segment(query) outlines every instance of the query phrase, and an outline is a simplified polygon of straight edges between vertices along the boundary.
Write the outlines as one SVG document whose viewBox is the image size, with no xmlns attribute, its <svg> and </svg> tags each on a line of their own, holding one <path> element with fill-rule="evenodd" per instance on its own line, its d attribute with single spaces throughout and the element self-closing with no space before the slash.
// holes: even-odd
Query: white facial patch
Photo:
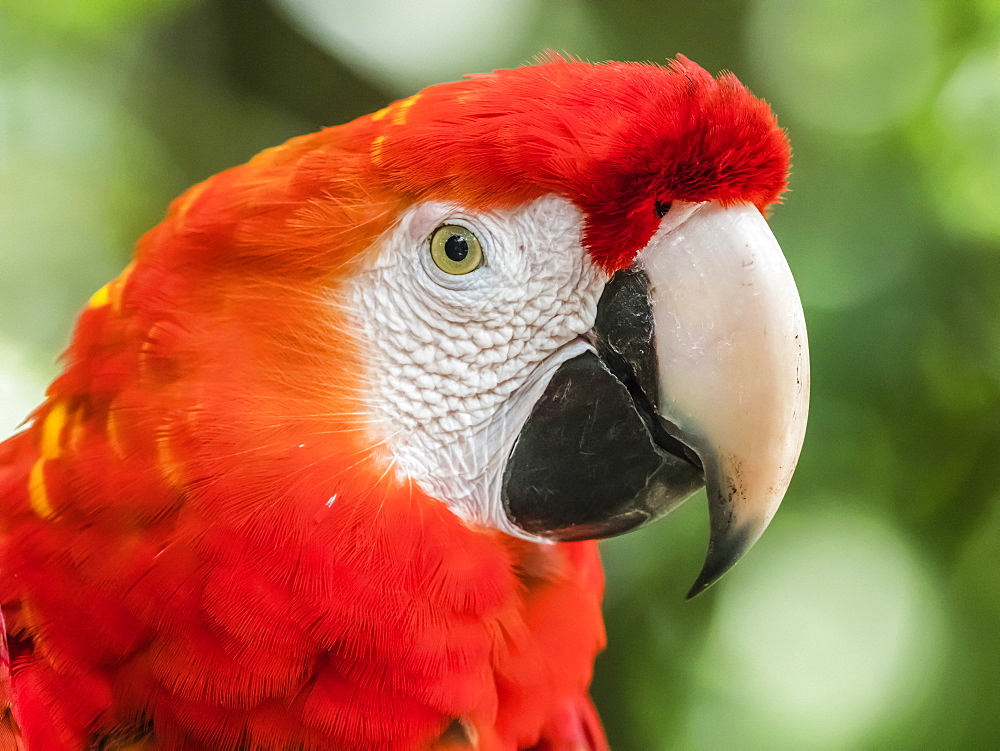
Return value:
<svg viewBox="0 0 1000 751">
<path fill-rule="evenodd" d="M 592 329 L 606 276 L 582 246 L 584 215 L 568 200 L 550 195 L 512 210 L 483 213 L 444 203 L 425 203 L 410 209 L 384 238 L 374 267 L 357 275 L 351 295 L 367 351 L 369 406 L 378 435 L 393 459 L 395 471 L 445 503 L 461 518 L 527 538 L 504 515 L 501 498 L 502 472 L 520 430 L 559 364 L 591 348 L 582 336 Z M 449 275 L 436 266 L 430 254 L 430 238 L 436 228 L 445 225 L 461 225 L 474 233 L 483 247 L 483 265 L 466 275 Z"/>
</svg>

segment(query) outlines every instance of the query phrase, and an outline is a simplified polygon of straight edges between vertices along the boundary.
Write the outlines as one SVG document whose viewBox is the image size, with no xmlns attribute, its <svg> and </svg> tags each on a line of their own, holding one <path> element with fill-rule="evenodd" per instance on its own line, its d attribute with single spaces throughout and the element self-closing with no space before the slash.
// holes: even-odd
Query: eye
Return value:
<svg viewBox="0 0 1000 751">
<path fill-rule="evenodd" d="M 455 275 L 467 274 L 482 266 L 483 254 L 481 245 L 474 233 L 464 227 L 456 225 L 443 225 L 435 230 L 431 237 L 430 244 L 431 257 L 437 267 L 448 274 Z"/>
</svg>

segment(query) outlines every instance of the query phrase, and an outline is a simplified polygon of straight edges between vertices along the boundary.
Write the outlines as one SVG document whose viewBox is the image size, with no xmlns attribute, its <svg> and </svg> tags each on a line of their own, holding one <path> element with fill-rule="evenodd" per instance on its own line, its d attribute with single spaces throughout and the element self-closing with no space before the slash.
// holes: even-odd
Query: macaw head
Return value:
<svg viewBox="0 0 1000 751">
<path fill-rule="evenodd" d="M 166 222 L 144 238 L 124 305 L 138 306 L 147 376 L 172 390 L 183 372 L 201 372 L 214 387 L 179 390 L 176 401 L 241 413 L 265 445 L 332 451 L 333 441 L 349 440 L 379 476 L 416 488 L 474 526 L 534 540 L 579 540 L 619 535 L 665 513 L 706 485 L 712 530 L 707 559 L 692 593 L 712 584 L 762 534 L 786 490 L 804 437 L 809 381 L 805 321 L 791 274 L 763 214 L 785 188 L 790 148 L 769 110 L 728 73 L 716 79 L 683 57 L 667 68 L 641 64 L 591 64 L 552 58 L 535 65 L 438 85 L 356 121 L 291 141 L 192 189 L 175 202 Z M 199 441 L 231 441 L 221 419 Z M 337 478 L 321 496 L 336 498 Z M 177 430 L 163 441 L 189 442 Z"/>
</svg>

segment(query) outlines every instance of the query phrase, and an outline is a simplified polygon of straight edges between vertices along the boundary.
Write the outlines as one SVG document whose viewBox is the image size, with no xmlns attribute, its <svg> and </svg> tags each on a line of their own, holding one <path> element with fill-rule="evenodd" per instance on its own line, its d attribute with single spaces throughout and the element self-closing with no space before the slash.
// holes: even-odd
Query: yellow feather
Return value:
<svg viewBox="0 0 1000 751">
<path fill-rule="evenodd" d="M 373 141 L 371 147 L 371 159 L 373 163 L 378 164 L 381 162 L 382 158 L 383 145 L 385 140 L 385 135 L 378 135 Z"/>
<path fill-rule="evenodd" d="M 40 458 L 33 466 L 29 476 L 29 501 L 32 508 L 39 517 L 48 518 L 54 514 L 54 510 L 50 502 L 44 478 L 44 470 L 45 458 Z"/>
<path fill-rule="evenodd" d="M 57 459 L 61 453 L 60 444 L 61 436 L 66 422 L 67 414 L 66 408 L 64 403 L 58 401 L 53 404 L 48 413 L 43 424 L 41 443 L 41 454 L 44 459 Z"/>
<path fill-rule="evenodd" d="M 110 283 L 102 287 L 93 294 L 88 303 L 88 308 L 97 308 L 105 306 L 110 303 L 109 287 Z"/>
</svg>

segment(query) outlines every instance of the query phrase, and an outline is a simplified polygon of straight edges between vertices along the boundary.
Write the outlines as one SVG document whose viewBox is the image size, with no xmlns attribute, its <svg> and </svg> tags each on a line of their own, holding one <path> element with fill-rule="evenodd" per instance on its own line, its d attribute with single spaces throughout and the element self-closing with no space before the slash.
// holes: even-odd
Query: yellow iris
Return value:
<svg viewBox="0 0 1000 751">
<path fill-rule="evenodd" d="M 483 261 L 483 253 L 481 245 L 474 233 L 464 227 L 456 225 L 443 225 L 436 229 L 431 237 L 431 256 L 436 266 L 446 273 L 453 275 L 462 275 L 470 273 L 481 266 Z"/>
</svg>

